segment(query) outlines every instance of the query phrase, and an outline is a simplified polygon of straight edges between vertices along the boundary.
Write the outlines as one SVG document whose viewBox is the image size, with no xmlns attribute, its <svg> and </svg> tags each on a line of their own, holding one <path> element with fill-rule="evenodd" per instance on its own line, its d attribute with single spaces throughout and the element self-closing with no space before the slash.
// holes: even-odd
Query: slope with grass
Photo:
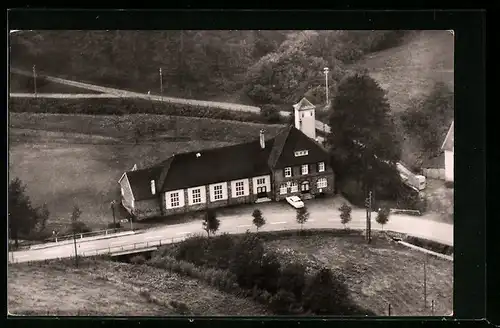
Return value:
<svg viewBox="0 0 500 328">
<path fill-rule="evenodd" d="M 430 94 L 436 84 L 441 82 L 446 84 L 452 91 L 454 87 L 454 34 L 449 31 L 434 31 L 430 30 L 412 34 L 402 45 L 375 53 L 369 54 L 355 64 L 350 68 L 364 68 L 387 92 L 387 97 L 394 115 L 398 131 L 403 138 L 402 155 L 402 161 L 408 165 L 412 166 L 420 161 L 424 153 L 417 141 L 408 136 L 400 120 L 402 114 L 409 108 L 418 104 Z"/>
<path fill-rule="evenodd" d="M 227 145 L 257 139 L 261 128 L 265 128 L 270 135 L 278 131 L 281 126 L 274 126 L 226 121 L 155 115 L 99 116 L 20 113 L 11 113 L 9 123 L 9 178 L 17 176 L 27 185 L 27 193 L 35 204 L 47 203 L 51 214 L 48 224 L 48 229 L 64 230 L 69 222 L 73 204 L 78 204 L 82 212 L 82 221 L 94 229 L 103 228 L 113 220 L 109 202 L 119 197 L 118 180 L 124 171 L 131 169 L 135 163 L 139 168 L 154 164 L 177 152 L 191 151 Z M 158 125 L 168 128 L 152 136 L 149 134 L 150 128 Z M 136 144 L 134 127 L 139 127 L 143 133 Z"/>
<path fill-rule="evenodd" d="M 388 93 L 388 98 L 394 113 L 403 111 L 423 96 L 429 94 L 435 83 L 440 82 L 446 83 L 453 91 L 454 81 L 454 35 L 449 31 L 423 31 L 414 35 L 402 45 L 376 53 L 369 54 L 355 64 L 355 66 L 367 69 L 371 76 L 377 80 Z"/>
<path fill-rule="evenodd" d="M 11 315 L 45 315 L 141 316 L 163 316 L 189 314 L 196 315 L 265 315 L 267 310 L 247 299 L 241 299 L 214 289 L 195 280 L 149 267 L 99 260 L 83 259 L 77 269 L 70 260 L 56 261 L 45 263 L 14 265 L 9 266 L 8 275 L 8 310 Z M 184 303 L 184 311 L 180 312 L 179 303 Z"/>
<path fill-rule="evenodd" d="M 431 303 L 434 299 L 434 315 L 447 315 L 452 312 L 453 288 L 453 263 L 439 258 L 427 257 L 427 308 L 424 308 L 424 262 L 426 258 L 424 254 L 384 239 L 375 237 L 371 245 L 367 244 L 361 236 L 354 235 L 345 237 L 314 236 L 282 238 L 266 242 L 267 247 L 276 251 L 283 262 L 301 262 L 311 269 L 317 269 L 324 265 L 345 277 L 353 298 L 358 305 L 371 310 L 380 315 L 387 315 L 388 309 L 388 304 L 391 304 L 391 315 L 431 315 Z"/>
</svg>

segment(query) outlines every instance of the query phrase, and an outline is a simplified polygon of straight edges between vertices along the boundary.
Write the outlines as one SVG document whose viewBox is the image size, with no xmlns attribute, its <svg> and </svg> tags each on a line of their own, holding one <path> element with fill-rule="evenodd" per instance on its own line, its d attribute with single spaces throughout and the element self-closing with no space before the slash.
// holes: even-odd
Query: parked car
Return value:
<svg viewBox="0 0 500 328">
<path fill-rule="evenodd" d="M 304 204 L 302 200 L 297 196 L 288 196 L 290 197 L 286 197 L 286 201 L 293 207 L 297 209 L 299 208 L 303 208 L 304 206 Z"/>
</svg>

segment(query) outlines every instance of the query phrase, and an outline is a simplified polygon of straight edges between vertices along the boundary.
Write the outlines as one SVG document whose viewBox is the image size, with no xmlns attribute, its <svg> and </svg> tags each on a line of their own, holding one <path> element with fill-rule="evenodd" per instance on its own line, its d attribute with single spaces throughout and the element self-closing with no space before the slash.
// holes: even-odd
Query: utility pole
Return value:
<svg viewBox="0 0 500 328">
<path fill-rule="evenodd" d="M 327 67 L 324 68 L 325 78 L 326 95 L 326 105 L 328 105 L 329 101 L 329 97 L 328 82 L 328 78 L 329 68 Z"/>
<path fill-rule="evenodd" d="M 75 266 L 78 267 L 78 258 L 77 251 L 76 234 L 74 227 L 73 229 L 73 238 L 74 242 L 75 258 Z"/>
<path fill-rule="evenodd" d="M 162 69 L 160 66 L 159 70 L 160 78 L 160 90 L 161 100 L 163 103 L 163 82 L 162 73 Z"/>
<path fill-rule="evenodd" d="M 372 197 L 372 191 L 369 191 L 368 196 L 365 201 L 366 213 L 366 239 L 369 244 L 371 241 L 371 217 Z"/>
<path fill-rule="evenodd" d="M 115 211 L 114 207 L 115 203 L 114 199 L 111 203 L 111 206 L 113 218 L 113 223 L 114 231 L 116 234 L 116 226 Z"/>
<path fill-rule="evenodd" d="M 426 278 L 427 274 L 426 271 L 427 257 L 427 253 L 425 254 L 424 265 L 424 309 L 428 308 L 427 307 L 427 291 Z"/>
<path fill-rule="evenodd" d="M 34 88 L 34 94 L 36 98 L 37 92 L 36 76 L 36 65 L 33 65 L 33 72 Z"/>
</svg>

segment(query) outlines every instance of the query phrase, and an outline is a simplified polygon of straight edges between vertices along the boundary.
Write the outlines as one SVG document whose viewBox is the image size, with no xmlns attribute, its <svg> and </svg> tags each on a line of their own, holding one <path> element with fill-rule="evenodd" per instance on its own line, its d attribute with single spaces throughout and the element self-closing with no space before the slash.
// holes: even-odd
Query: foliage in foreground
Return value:
<svg viewBox="0 0 500 328">
<path fill-rule="evenodd" d="M 248 232 L 241 236 L 234 236 L 225 234 L 209 238 L 205 236 L 194 236 L 182 242 L 174 248 L 168 246 L 158 251 L 148 263 L 181 274 L 202 280 L 211 285 L 224 291 L 248 296 L 265 305 L 276 314 L 299 314 L 307 312 L 314 314 L 343 314 L 368 312 L 355 305 L 350 297 L 348 289 L 342 278 L 335 275 L 327 268 L 312 275 L 307 274 L 304 266 L 300 264 L 288 264 L 283 266 L 276 254 L 266 249 L 258 235 Z"/>
</svg>

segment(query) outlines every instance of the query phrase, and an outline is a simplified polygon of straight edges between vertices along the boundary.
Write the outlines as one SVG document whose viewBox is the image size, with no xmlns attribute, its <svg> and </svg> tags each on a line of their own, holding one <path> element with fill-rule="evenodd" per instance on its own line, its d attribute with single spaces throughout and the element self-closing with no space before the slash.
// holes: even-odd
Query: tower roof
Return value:
<svg viewBox="0 0 500 328">
<path fill-rule="evenodd" d="M 314 109 L 315 107 L 311 102 L 304 97 L 298 103 L 293 105 L 294 109 L 297 110 L 303 110 Z"/>
</svg>

